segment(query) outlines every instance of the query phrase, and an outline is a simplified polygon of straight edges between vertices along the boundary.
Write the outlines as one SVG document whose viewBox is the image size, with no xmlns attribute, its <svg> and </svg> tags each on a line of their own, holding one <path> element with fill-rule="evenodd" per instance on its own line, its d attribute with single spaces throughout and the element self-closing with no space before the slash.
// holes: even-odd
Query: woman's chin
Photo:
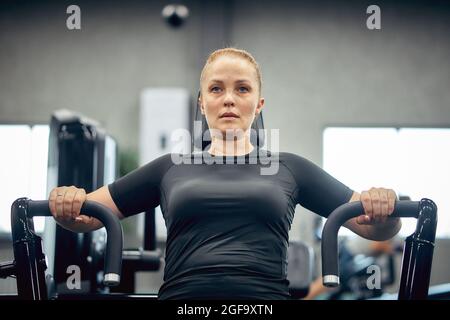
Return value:
<svg viewBox="0 0 450 320">
<path fill-rule="evenodd" d="M 233 126 L 221 126 L 217 129 L 223 134 L 221 135 L 226 136 L 227 134 L 232 135 L 239 136 L 244 134 L 246 130 L 236 125 L 231 125 Z"/>
</svg>

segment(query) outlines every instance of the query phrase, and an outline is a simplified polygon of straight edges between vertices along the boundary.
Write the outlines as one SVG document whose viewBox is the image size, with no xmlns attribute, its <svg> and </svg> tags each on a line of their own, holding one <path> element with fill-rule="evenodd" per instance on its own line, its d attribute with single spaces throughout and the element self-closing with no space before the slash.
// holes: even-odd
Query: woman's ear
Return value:
<svg viewBox="0 0 450 320">
<path fill-rule="evenodd" d="M 201 98 L 199 98 L 198 102 L 198 106 L 200 109 L 202 115 L 205 115 L 203 104 L 201 100 Z"/>
<path fill-rule="evenodd" d="M 259 113 L 263 110 L 262 109 L 264 106 L 265 100 L 264 98 L 260 98 L 256 109 L 255 114 L 256 116 L 260 114 Z"/>
<path fill-rule="evenodd" d="M 205 115 L 202 99 L 201 92 L 200 90 L 198 93 L 197 104 L 197 106 L 200 110 L 202 115 Z"/>
</svg>

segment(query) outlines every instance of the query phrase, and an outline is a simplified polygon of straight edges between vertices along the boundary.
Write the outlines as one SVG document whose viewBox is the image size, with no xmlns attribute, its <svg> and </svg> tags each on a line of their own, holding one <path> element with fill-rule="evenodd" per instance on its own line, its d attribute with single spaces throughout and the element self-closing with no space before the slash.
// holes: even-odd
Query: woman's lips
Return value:
<svg viewBox="0 0 450 320">
<path fill-rule="evenodd" d="M 236 119 L 239 117 L 229 116 L 223 116 L 225 117 L 221 117 L 221 119 L 229 120 Z"/>
<path fill-rule="evenodd" d="M 223 114 L 220 117 L 221 119 L 230 120 L 239 118 L 238 115 L 232 112 L 227 112 Z"/>
</svg>

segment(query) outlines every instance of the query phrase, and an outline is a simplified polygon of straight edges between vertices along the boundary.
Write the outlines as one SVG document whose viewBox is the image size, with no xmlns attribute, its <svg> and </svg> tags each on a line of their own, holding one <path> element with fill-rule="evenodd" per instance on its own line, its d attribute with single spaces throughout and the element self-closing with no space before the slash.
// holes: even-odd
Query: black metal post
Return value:
<svg viewBox="0 0 450 320">
<path fill-rule="evenodd" d="M 435 243 L 435 238 L 437 223 L 437 208 L 434 202 L 428 199 L 422 199 L 419 204 L 419 213 L 415 232 L 406 239 L 404 249 L 400 287 L 398 298 L 400 300 L 408 300 L 427 299 L 431 270 L 433 254 Z"/>
<path fill-rule="evenodd" d="M 32 218 L 27 216 L 28 198 L 19 198 L 12 204 L 11 211 L 11 220 L 13 245 L 16 267 L 16 276 L 18 296 L 20 299 L 35 300 L 45 300 L 48 298 L 45 280 L 45 273 L 46 267 L 45 256 L 42 249 L 42 239 L 34 233 L 34 226 Z"/>
</svg>

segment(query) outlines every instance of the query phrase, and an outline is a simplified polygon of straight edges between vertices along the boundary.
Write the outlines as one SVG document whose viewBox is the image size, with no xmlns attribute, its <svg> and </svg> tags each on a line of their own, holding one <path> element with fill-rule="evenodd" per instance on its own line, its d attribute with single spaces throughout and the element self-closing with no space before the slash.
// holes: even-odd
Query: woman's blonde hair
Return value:
<svg viewBox="0 0 450 320">
<path fill-rule="evenodd" d="M 200 78 L 200 84 L 203 80 L 205 71 L 209 65 L 213 62 L 218 58 L 222 56 L 232 56 L 242 58 L 252 64 L 256 71 L 258 84 L 259 94 L 261 94 L 262 80 L 260 69 L 258 64 L 253 56 L 248 52 L 244 50 L 230 47 L 219 49 L 210 54 L 202 70 Z"/>
</svg>

